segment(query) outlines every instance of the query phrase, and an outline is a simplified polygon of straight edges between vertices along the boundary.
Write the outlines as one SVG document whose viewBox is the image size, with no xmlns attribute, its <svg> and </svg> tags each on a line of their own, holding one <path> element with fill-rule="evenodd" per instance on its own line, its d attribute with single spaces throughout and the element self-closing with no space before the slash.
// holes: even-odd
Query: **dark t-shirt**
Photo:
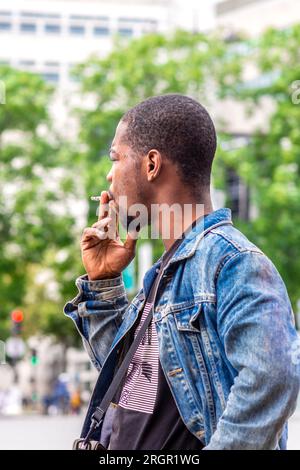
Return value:
<svg viewBox="0 0 300 470">
<path fill-rule="evenodd" d="M 188 430 L 181 418 L 178 411 L 163 372 L 159 363 L 158 374 L 158 378 L 157 395 L 153 412 L 151 413 L 136 411 L 119 406 L 116 408 L 113 422 L 109 448 L 113 450 L 133 450 L 137 449 L 144 450 L 201 450 L 203 447 L 202 443 L 192 434 Z"/>
<path fill-rule="evenodd" d="M 152 320 L 136 352 L 133 357 L 116 400 L 117 405 L 113 411 L 109 450 L 133 450 L 137 449 L 146 450 L 201 450 L 204 445 L 188 429 L 181 418 L 160 364 L 159 357 L 158 339 L 155 324 Z M 140 321 L 133 335 L 136 336 L 142 324 L 148 315 L 153 301 L 151 294 L 144 308 Z M 163 256 L 164 263 L 173 255 L 169 249 Z M 176 245 L 181 243 L 177 240 Z"/>
</svg>

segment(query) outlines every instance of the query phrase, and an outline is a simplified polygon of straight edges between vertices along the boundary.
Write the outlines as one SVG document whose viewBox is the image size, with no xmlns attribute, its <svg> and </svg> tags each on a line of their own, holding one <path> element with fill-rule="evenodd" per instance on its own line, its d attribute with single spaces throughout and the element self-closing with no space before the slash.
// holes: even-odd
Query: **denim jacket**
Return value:
<svg viewBox="0 0 300 470">
<path fill-rule="evenodd" d="M 206 449 L 286 449 L 287 421 L 295 410 L 300 381 L 299 362 L 292 354 L 299 342 L 291 306 L 285 285 L 277 270 L 267 256 L 232 225 L 230 209 L 224 208 L 208 214 L 189 233 L 177 249 L 166 268 L 158 289 L 153 316 L 158 335 L 160 363 L 181 417 L 187 427 L 204 445 Z M 75 323 L 91 360 L 100 372 L 81 435 L 87 434 L 92 414 L 100 403 L 111 382 L 120 360 L 121 346 L 127 333 L 135 326 L 160 263 L 160 258 L 144 276 L 143 287 L 129 305 L 121 275 L 113 279 L 89 281 L 85 275 L 77 279 L 78 296 L 65 305 L 64 311 Z M 94 432 L 93 438 L 99 439 L 101 427 Z"/>
</svg>

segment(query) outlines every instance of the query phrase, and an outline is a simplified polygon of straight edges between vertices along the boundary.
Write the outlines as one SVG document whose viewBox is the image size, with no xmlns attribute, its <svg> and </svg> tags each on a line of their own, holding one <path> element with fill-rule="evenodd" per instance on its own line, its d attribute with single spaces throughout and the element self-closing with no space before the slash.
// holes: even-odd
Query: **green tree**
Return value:
<svg viewBox="0 0 300 470">
<path fill-rule="evenodd" d="M 0 338 L 5 339 L 9 333 L 11 309 L 22 308 L 25 312 L 25 334 L 27 327 L 29 334 L 41 326 L 52 333 L 62 336 L 62 331 L 70 336 L 70 325 L 66 321 L 60 330 L 50 327 L 55 306 L 62 305 L 65 283 L 57 287 L 56 300 L 51 302 L 42 296 L 36 298 L 36 302 L 32 302 L 36 283 L 33 274 L 49 269 L 62 277 L 61 263 L 55 260 L 55 253 L 63 249 L 68 250 L 74 243 L 75 238 L 74 227 L 74 216 L 70 215 L 65 197 L 75 191 L 75 181 L 71 174 L 64 170 L 69 164 L 71 150 L 69 145 L 61 140 L 58 134 L 53 130 L 48 110 L 53 91 L 39 76 L 25 72 L 14 70 L 7 66 L 0 66 L 0 79 L 5 85 L 6 98 L 5 103 L 0 105 L 0 280 Z M 39 321 L 33 322 L 31 316 Z"/>
<path fill-rule="evenodd" d="M 300 119 L 299 89 L 296 82 L 300 77 L 300 24 L 284 30 L 269 29 L 258 39 L 240 41 L 230 46 L 232 51 L 231 62 L 239 64 L 240 68 L 233 79 L 227 82 L 226 75 L 220 84 L 220 94 L 243 103 L 247 112 L 253 115 L 258 111 L 265 110 L 265 123 L 264 130 L 255 128 L 249 142 L 245 147 L 230 151 L 226 151 L 220 146 L 218 162 L 222 163 L 220 167 L 232 167 L 250 188 L 252 204 L 257 208 L 257 216 L 249 223 L 237 220 L 238 224 L 255 243 L 272 259 L 286 283 L 294 309 L 300 296 L 300 262 L 299 251 L 300 229 L 300 143 L 299 123 Z M 250 65 L 256 69 L 256 79 L 247 80 L 247 71 Z M 227 140 L 231 137 L 227 135 Z"/>
</svg>

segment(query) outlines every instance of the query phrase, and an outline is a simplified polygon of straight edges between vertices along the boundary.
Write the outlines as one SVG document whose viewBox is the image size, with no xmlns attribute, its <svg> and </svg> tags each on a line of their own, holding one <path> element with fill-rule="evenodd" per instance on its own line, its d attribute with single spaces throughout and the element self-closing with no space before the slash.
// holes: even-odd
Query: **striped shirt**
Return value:
<svg viewBox="0 0 300 470">
<path fill-rule="evenodd" d="M 152 320 L 137 350 L 134 355 L 129 367 L 119 401 L 119 406 L 130 410 L 148 413 L 153 413 L 157 393 L 158 383 L 159 356 L 158 341 L 156 329 L 153 320 Z M 141 320 L 135 331 L 135 337 L 136 337 L 143 323 L 146 319 L 150 311 L 152 304 L 146 302 L 142 315 Z"/>
</svg>

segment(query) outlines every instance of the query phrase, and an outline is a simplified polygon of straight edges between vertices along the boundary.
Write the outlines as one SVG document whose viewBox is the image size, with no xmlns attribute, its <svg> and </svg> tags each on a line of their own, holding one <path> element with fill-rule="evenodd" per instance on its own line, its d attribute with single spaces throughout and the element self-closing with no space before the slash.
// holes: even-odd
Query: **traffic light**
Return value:
<svg viewBox="0 0 300 470">
<path fill-rule="evenodd" d="M 13 335 L 20 335 L 20 334 L 22 330 L 22 326 L 24 318 L 24 314 L 22 310 L 16 309 L 11 312 L 11 320 L 12 324 L 11 327 L 11 331 Z"/>
<path fill-rule="evenodd" d="M 37 353 L 37 350 L 35 349 L 31 349 L 31 356 L 30 360 L 32 365 L 34 366 L 38 365 L 39 361 Z"/>
</svg>

